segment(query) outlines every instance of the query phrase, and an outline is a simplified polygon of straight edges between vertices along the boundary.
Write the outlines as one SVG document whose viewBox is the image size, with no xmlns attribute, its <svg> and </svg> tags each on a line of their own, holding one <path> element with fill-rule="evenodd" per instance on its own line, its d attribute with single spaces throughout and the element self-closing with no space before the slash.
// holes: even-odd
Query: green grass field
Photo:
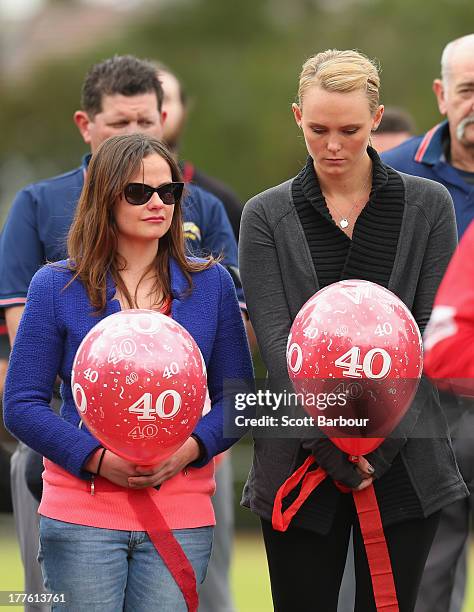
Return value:
<svg viewBox="0 0 474 612">
<path fill-rule="evenodd" d="M 232 571 L 232 582 L 236 605 L 238 612 L 272 612 L 271 599 L 267 569 L 263 545 L 259 536 L 252 534 L 238 535 L 236 539 L 234 563 Z M 22 590 L 22 572 L 20 556 L 14 532 L 13 521 L 10 515 L 0 514 L 0 591 L 11 591 Z M 472 612 L 474 608 L 474 547 L 471 547 L 471 569 L 466 602 L 464 612 Z M 12 611 L 22 611 L 21 607 L 11 607 L 7 608 Z"/>
</svg>

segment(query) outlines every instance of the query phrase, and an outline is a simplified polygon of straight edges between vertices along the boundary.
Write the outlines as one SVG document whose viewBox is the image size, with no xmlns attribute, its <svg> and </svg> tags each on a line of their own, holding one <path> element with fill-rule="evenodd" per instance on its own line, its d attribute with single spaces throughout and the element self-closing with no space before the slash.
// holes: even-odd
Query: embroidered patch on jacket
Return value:
<svg viewBox="0 0 474 612">
<path fill-rule="evenodd" d="M 199 227 L 193 222 L 184 222 L 183 225 L 184 237 L 189 240 L 196 241 L 201 241 L 201 232 Z"/>
</svg>

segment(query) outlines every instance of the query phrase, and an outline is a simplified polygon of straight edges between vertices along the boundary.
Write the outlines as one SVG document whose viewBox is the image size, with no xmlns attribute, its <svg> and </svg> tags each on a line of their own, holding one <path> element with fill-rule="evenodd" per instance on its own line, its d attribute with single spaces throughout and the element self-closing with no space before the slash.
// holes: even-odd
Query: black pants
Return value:
<svg viewBox="0 0 474 612">
<path fill-rule="evenodd" d="M 275 612 L 336 612 L 339 590 L 344 570 L 351 527 L 354 529 L 354 553 L 356 580 L 355 612 L 376 612 L 369 567 L 352 497 L 346 494 L 340 504 L 330 532 L 324 536 L 308 530 L 290 526 L 286 532 L 274 531 L 270 522 L 261 520 L 270 576 L 274 608 Z M 413 612 L 424 567 L 439 521 L 439 511 L 425 519 L 416 519 L 386 527 L 385 532 L 399 605 L 400 612 Z"/>
</svg>

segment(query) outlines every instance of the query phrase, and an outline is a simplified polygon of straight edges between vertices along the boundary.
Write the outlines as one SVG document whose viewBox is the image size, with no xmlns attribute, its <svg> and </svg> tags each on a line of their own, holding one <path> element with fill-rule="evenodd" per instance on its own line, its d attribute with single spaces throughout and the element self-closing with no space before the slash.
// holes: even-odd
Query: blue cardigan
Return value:
<svg viewBox="0 0 474 612">
<path fill-rule="evenodd" d="M 63 263 L 45 266 L 36 273 L 31 282 L 25 307 L 11 355 L 5 388 L 4 405 L 5 425 L 13 435 L 38 452 L 78 477 L 90 478 L 83 468 L 91 453 L 101 445 L 86 428 L 78 428 L 80 419 L 74 404 L 71 389 L 71 373 L 74 356 L 83 338 L 98 321 L 120 310 L 120 303 L 114 298 L 115 287 L 110 275 L 107 282 L 107 301 L 105 313 L 99 317 L 95 316 L 83 284 L 75 280 L 68 288 L 63 289 L 72 276 Z M 189 331 L 199 346 L 207 367 L 208 386 L 212 409 L 200 419 L 194 431 L 205 446 L 205 456 L 193 465 L 203 466 L 214 456 L 232 445 L 237 440 L 223 437 L 223 384 L 226 379 L 253 379 L 253 371 L 247 340 L 232 280 L 227 271 L 218 264 L 205 271 L 193 274 L 193 291 L 185 294 L 188 285 L 185 277 L 175 260 L 170 260 L 170 272 L 172 295 L 171 316 Z M 53 386 L 57 375 L 62 378 L 61 393 L 63 400 L 60 418 L 50 407 Z"/>
</svg>

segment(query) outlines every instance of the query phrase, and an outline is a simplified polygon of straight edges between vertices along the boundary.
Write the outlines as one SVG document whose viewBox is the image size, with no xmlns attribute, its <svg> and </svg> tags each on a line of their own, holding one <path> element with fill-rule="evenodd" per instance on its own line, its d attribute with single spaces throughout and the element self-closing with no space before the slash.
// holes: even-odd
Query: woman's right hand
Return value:
<svg viewBox="0 0 474 612">
<path fill-rule="evenodd" d="M 136 465 L 123 459 L 111 451 L 106 449 L 100 468 L 100 476 L 105 478 L 117 485 L 128 488 L 129 487 L 128 480 L 131 476 L 137 476 L 141 475 L 136 470 Z M 96 475 L 100 458 L 104 449 L 100 446 L 93 454 L 85 465 L 84 469 Z"/>
</svg>

